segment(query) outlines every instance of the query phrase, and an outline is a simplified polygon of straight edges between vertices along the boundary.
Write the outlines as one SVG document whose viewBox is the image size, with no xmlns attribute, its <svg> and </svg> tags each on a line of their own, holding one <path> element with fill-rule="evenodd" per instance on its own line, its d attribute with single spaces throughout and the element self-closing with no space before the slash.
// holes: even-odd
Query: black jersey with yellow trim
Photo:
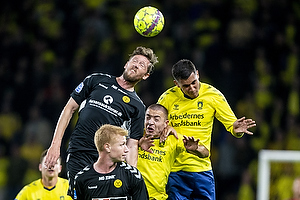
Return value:
<svg viewBox="0 0 300 200">
<path fill-rule="evenodd" d="M 104 124 L 109 124 L 123 127 L 128 130 L 129 136 L 131 138 L 139 140 L 143 134 L 144 126 L 145 106 L 136 93 L 123 89 L 117 82 L 115 76 L 100 73 L 96 73 L 86 77 L 83 82 L 81 82 L 71 94 L 71 97 L 80 105 L 78 115 L 78 121 L 71 136 L 68 152 L 85 151 L 89 151 L 95 153 L 97 153 L 94 143 L 94 135 L 97 129 L 101 127 Z"/>
<path fill-rule="evenodd" d="M 75 187 L 74 194 L 74 199 L 80 200 L 93 199 L 121 200 L 145 200 L 149 199 L 147 189 L 143 178 L 141 174 L 138 169 L 123 162 L 118 162 L 116 167 L 111 173 L 103 174 L 96 172 L 92 165 L 89 165 L 76 174 L 74 182 Z"/>
</svg>

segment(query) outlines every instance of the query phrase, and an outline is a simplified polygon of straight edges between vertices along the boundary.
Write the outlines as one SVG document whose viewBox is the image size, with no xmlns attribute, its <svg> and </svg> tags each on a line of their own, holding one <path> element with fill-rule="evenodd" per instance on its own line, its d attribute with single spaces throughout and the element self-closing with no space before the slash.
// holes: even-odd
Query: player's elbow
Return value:
<svg viewBox="0 0 300 200">
<path fill-rule="evenodd" d="M 204 146 L 200 146 L 199 149 L 200 147 L 201 156 L 199 157 L 204 158 L 209 157 L 209 150 Z"/>
</svg>

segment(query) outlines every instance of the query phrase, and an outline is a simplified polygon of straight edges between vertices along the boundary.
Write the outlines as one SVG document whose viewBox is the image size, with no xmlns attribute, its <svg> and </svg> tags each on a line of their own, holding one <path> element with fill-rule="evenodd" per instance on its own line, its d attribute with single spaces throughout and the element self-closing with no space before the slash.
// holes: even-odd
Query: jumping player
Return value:
<svg viewBox="0 0 300 200">
<path fill-rule="evenodd" d="M 63 110 L 57 124 L 51 145 L 46 156 L 46 166 L 49 167 L 53 166 L 60 154 L 61 142 L 65 131 L 74 112 L 79 108 L 79 114 L 77 123 L 69 142 L 67 161 L 66 165 L 70 186 L 69 194 L 72 196 L 73 182 L 75 175 L 86 166 L 95 162 L 99 156 L 93 141 L 96 130 L 104 124 L 110 124 L 126 128 L 129 132 L 129 137 L 127 144 L 129 151 L 126 159 L 127 163 L 136 166 L 138 153 L 138 141 L 143 135 L 144 125 L 143 123 L 145 111 L 145 106 L 134 90 L 135 85 L 142 80 L 146 80 L 150 75 L 154 66 L 158 61 L 156 56 L 150 48 L 141 47 L 137 47 L 130 56 L 124 67 L 124 71 L 122 75 L 118 77 L 110 76 L 112 75 L 98 73 L 87 76 L 77 87 L 72 93 L 70 98 Z"/>
<path fill-rule="evenodd" d="M 172 68 L 172 73 L 174 80 L 175 86 L 163 93 L 157 102 L 166 107 L 169 113 L 169 125 L 173 127 L 177 132 L 181 132 L 188 136 L 192 136 L 196 139 L 200 139 L 203 145 L 210 151 L 212 133 L 214 118 L 220 121 L 231 134 L 238 138 L 242 137 L 244 133 L 252 135 L 253 133 L 247 130 L 250 128 L 256 126 L 255 121 L 244 117 L 237 119 L 224 96 L 219 90 L 208 84 L 199 81 L 199 74 L 194 65 L 190 60 L 183 59 L 177 62 Z M 167 192 L 170 200 L 179 199 L 206 199 L 215 200 L 215 184 L 210 157 L 203 158 L 190 154 L 180 154 L 176 159 L 176 161 L 169 176 L 167 187 Z"/>
</svg>

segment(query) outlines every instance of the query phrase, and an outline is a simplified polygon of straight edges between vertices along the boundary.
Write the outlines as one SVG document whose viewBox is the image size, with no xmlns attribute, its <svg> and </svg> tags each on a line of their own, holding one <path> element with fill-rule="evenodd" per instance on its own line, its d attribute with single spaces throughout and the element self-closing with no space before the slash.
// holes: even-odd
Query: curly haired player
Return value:
<svg viewBox="0 0 300 200">
<path fill-rule="evenodd" d="M 143 135 L 144 126 L 143 122 L 145 111 L 145 106 L 134 90 L 135 85 L 142 80 L 146 80 L 150 75 L 154 66 L 158 62 L 157 58 L 152 49 L 143 47 L 137 47 L 130 56 L 124 67 L 124 71 L 122 75 L 118 77 L 112 76 L 107 74 L 97 73 L 87 76 L 77 87 L 71 94 L 71 97 L 65 106 L 57 123 L 52 142 L 46 157 L 46 166 L 50 167 L 54 165 L 60 153 L 61 142 L 65 131 L 75 111 L 79 108 L 79 114 L 75 129 L 71 135 L 68 150 L 67 162 L 66 164 L 68 177 L 70 185 L 69 195 L 72 196 L 73 186 L 72 186 L 75 175 L 87 165 L 95 162 L 99 156 L 93 141 L 96 130 L 104 124 L 110 124 L 126 128 L 129 132 L 129 138 L 127 141 L 129 152 L 126 158 L 126 162 L 136 167 L 138 152 L 138 141 Z"/>
</svg>

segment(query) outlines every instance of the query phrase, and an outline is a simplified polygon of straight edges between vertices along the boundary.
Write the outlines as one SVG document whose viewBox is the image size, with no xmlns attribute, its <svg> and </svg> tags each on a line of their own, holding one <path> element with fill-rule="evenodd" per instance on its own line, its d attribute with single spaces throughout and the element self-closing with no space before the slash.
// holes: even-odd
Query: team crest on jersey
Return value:
<svg viewBox="0 0 300 200">
<path fill-rule="evenodd" d="M 120 179 L 116 179 L 114 182 L 114 186 L 117 188 L 120 188 L 122 185 L 122 181 Z"/>
<path fill-rule="evenodd" d="M 82 81 L 76 88 L 75 91 L 78 93 L 80 93 L 84 85 Z"/>
<path fill-rule="evenodd" d="M 105 95 L 103 98 L 104 103 L 108 104 L 112 104 L 113 102 L 113 97 L 109 95 Z"/>
<path fill-rule="evenodd" d="M 126 103 L 129 103 L 130 102 L 130 98 L 127 96 L 123 96 L 122 100 Z"/>
<path fill-rule="evenodd" d="M 179 110 L 179 105 L 177 104 L 175 104 L 173 110 Z"/>
<path fill-rule="evenodd" d="M 198 109 L 198 110 L 202 110 L 203 106 L 203 101 L 198 101 L 197 105 Z"/>
</svg>

